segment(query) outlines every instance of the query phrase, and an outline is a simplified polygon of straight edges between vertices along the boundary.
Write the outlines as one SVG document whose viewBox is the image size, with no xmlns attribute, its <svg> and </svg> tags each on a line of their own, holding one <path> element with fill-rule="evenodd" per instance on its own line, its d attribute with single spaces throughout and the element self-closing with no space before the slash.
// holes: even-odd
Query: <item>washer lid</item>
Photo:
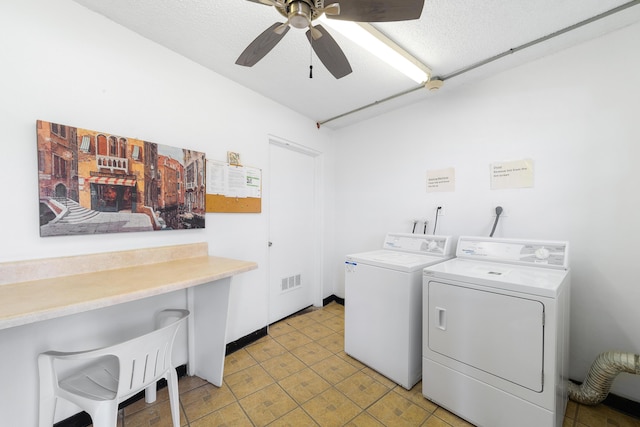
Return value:
<svg viewBox="0 0 640 427">
<path fill-rule="evenodd" d="M 417 254 L 415 253 L 383 249 L 374 251 L 367 252 L 348 255 L 346 257 L 346 263 L 353 265 L 362 264 L 369 265 L 401 271 L 409 272 L 422 270 L 425 267 L 448 259 L 441 256 Z"/>
<path fill-rule="evenodd" d="M 423 274 L 426 279 L 448 279 L 485 286 L 491 288 L 507 290 L 555 298 L 560 293 L 561 287 L 569 274 L 568 270 L 525 266 L 503 263 L 478 261 L 460 258 L 454 258 L 441 263 L 426 267 Z"/>
</svg>

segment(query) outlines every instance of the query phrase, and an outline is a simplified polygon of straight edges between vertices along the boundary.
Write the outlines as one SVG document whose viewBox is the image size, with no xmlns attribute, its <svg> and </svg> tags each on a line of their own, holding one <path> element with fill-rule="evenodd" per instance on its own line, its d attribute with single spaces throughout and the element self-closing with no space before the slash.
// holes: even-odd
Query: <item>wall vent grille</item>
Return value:
<svg viewBox="0 0 640 427">
<path fill-rule="evenodd" d="M 281 279 L 281 291 L 284 292 L 300 287 L 302 283 L 301 280 L 301 274 L 297 274 L 292 276 L 286 277 Z"/>
</svg>

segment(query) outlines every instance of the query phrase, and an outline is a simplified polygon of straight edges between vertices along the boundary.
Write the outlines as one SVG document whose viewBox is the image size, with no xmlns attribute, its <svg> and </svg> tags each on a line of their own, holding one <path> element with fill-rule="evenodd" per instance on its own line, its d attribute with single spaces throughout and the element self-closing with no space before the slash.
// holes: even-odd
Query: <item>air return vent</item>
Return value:
<svg viewBox="0 0 640 427">
<path fill-rule="evenodd" d="M 286 277 L 281 279 L 281 291 L 284 292 L 288 291 L 301 286 L 301 276 L 302 275 L 298 274 L 297 275 Z"/>
</svg>

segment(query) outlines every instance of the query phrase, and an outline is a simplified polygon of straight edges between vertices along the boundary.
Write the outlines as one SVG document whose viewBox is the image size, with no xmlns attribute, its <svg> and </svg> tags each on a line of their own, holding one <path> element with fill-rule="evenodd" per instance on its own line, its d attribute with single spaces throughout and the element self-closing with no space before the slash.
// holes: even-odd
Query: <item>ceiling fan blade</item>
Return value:
<svg viewBox="0 0 640 427">
<path fill-rule="evenodd" d="M 339 79 L 353 72 L 347 59 L 342 50 L 330 34 L 320 25 L 315 25 L 315 29 L 322 33 L 322 37 L 314 40 L 310 29 L 306 33 L 307 38 L 311 44 L 313 49 L 320 60 L 333 76 L 337 79 Z"/>
<path fill-rule="evenodd" d="M 289 30 L 288 26 L 283 29 L 281 33 L 276 32 L 284 23 L 276 22 L 251 42 L 238 58 L 235 63 L 244 66 L 251 67 L 263 58 L 266 54 L 270 52 Z"/>
<path fill-rule="evenodd" d="M 282 24 L 274 29 L 274 32 L 278 34 L 283 34 L 283 32 L 289 28 L 289 22 L 287 21 L 286 23 Z"/>
<path fill-rule="evenodd" d="M 317 10 L 319 11 L 326 14 L 327 15 L 339 15 L 340 13 L 340 4 L 338 3 L 332 3 L 323 8 Z"/>
<path fill-rule="evenodd" d="M 400 21 L 418 19 L 421 15 L 424 4 L 424 0 L 344 0 L 340 2 L 340 15 L 331 15 L 327 14 L 327 18 L 360 22 L 377 22 Z"/>
<path fill-rule="evenodd" d="M 314 26 L 310 25 L 309 28 L 310 33 L 314 41 L 317 40 L 322 37 L 323 33 L 315 28 Z"/>
<path fill-rule="evenodd" d="M 247 0 L 249 1 L 269 6 L 275 6 L 276 2 L 272 0 Z"/>
</svg>

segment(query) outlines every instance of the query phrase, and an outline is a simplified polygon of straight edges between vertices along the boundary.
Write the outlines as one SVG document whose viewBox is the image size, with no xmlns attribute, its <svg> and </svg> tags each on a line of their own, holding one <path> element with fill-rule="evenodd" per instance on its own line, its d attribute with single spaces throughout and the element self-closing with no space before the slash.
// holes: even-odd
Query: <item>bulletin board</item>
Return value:
<svg viewBox="0 0 640 427">
<path fill-rule="evenodd" d="M 259 168 L 230 164 L 225 162 L 206 159 L 206 213 L 218 212 L 227 213 L 261 213 L 262 172 Z"/>
</svg>

